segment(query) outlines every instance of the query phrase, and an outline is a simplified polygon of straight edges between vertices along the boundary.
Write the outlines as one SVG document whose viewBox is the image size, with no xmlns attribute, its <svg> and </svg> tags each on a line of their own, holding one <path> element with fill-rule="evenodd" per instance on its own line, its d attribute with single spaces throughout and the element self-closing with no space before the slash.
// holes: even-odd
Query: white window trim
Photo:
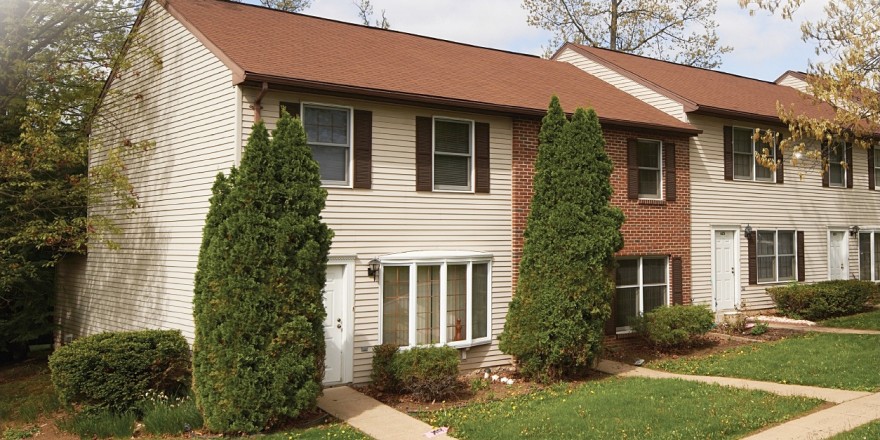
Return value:
<svg viewBox="0 0 880 440">
<path fill-rule="evenodd" d="M 472 193 L 475 193 L 475 120 L 442 116 L 434 116 L 432 119 L 431 134 L 432 156 L 431 155 L 432 167 L 431 173 L 432 181 L 432 192 Z M 436 174 L 436 159 L 435 135 L 436 123 L 438 120 L 443 121 L 448 121 L 460 123 L 467 123 L 469 126 L 469 153 L 467 156 L 469 159 L 469 168 L 468 172 L 469 178 L 469 185 L 467 188 L 463 187 L 438 187 L 434 181 Z M 444 155 L 460 157 L 465 157 L 464 155 L 451 153 L 441 153 L 439 154 Z"/>
<path fill-rule="evenodd" d="M 831 161 L 832 149 L 829 148 L 828 155 L 828 164 L 829 168 L 826 172 L 828 173 L 828 186 L 835 188 L 847 188 L 848 173 L 849 171 L 848 167 L 841 164 L 843 163 L 847 163 L 847 151 L 848 147 L 846 143 L 841 143 L 843 149 L 841 149 L 835 153 L 840 154 L 840 161 Z M 841 172 L 842 182 L 839 183 L 831 181 L 830 166 L 834 164 L 841 167 Z"/>
<path fill-rule="evenodd" d="M 752 161 L 751 174 L 750 178 L 738 177 L 736 174 L 736 155 L 745 153 L 737 153 L 735 149 L 735 135 L 737 129 L 744 130 L 749 130 L 754 135 L 755 128 L 751 127 L 733 126 L 731 130 L 731 136 L 733 163 L 731 165 L 733 168 L 733 180 L 740 181 L 767 183 L 776 183 L 776 171 L 772 169 L 770 177 L 765 179 L 757 177 L 757 167 L 764 167 L 757 163 L 755 156 L 757 152 L 757 146 L 755 140 L 750 136 L 749 138 L 751 143 Z M 776 161 L 776 147 L 771 145 L 770 152 Z"/>
<path fill-rule="evenodd" d="M 492 340 L 492 291 L 493 275 L 492 254 L 477 252 L 432 252 L 409 252 L 379 257 L 381 266 L 379 280 L 379 343 L 383 344 L 384 326 L 384 291 L 384 267 L 409 267 L 408 328 L 408 344 L 400 349 L 407 349 L 417 346 L 449 346 L 455 348 L 467 348 L 480 345 L 490 344 Z M 440 265 L 440 341 L 435 344 L 416 344 L 416 324 L 417 294 L 417 278 L 418 266 Z M 466 313 L 469 324 L 466 329 L 465 339 L 461 341 L 446 341 L 447 313 L 446 277 L 448 264 L 468 264 L 467 274 Z M 472 289 L 472 264 L 487 264 L 487 333 L 484 338 L 472 338 L 473 324 Z"/>
<path fill-rule="evenodd" d="M 761 232 L 774 232 L 774 252 L 773 256 L 775 260 L 775 280 L 771 281 L 762 281 L 758 280 L 758 274 L 756 274 L 757 285 L 771 285 L 775 284 L 795 282 L 799 279 L 798 266 L 798 247 L 797 238 L 798 230 L 794 229 L 776 228 L 755 228 L 755 252 L 756 258 L 755 265 L 757 271 L 759 266 L 758 259 L 762 256 L 758 254 L 758 234 Z M 794 251 L 793 255 L 794 261 L 794 265 L 793 278 L 786 280 L 779 280 L 779 245 L 778 232 L 791 232 Z M 788 254 L 783 255 L 788 257 Z"/>
<path fill-rule="evenodd" d="M 307 106 L 316 107 L 321 107 L 329 109 L 345 109 L 348 113 L 348 126 L 347 145 L 348 151 L 346 167 L 346 176 L 347 182 L 337 181 L 321 181 L 322 187 L 343 188 L 353 188 L 353 162 L 354 158 L 353 143 L 354 107 L 316 102 L 300 102 L 300 113 L 303 123 L 303 127 L 305 132 L 305 109 Z M 310 145 L 307 138 L 307 145 Z M 335 147 L 340 145 L 331 145 Z"/>
<path fill-rule="evenodd" d="M 858 256 L 859 278 L 861 280 L 861 265 L 862 261 L 861 254 L 861 247 L 860 234 L 870 234 L 870 248 L 869 253 L 870 257 L 869 260 L 871 271 L 871 277 L 866 281 L 880 281 L 880 273 L 877 273 L 874 259 L 875 253 L 875 236 L 880 235 L 880 230 L 874 229 L 869 229 L 865 230 L 861 230 L 856 234 L 856 238 L 858 249 Z"/>
<path fill-rule="evenodd" d="M 644 287 L 652 287 L 665 285 L 666 289 L 666 295 L 664 299 L 664 305 L 667 306 L 670 304 L 671 289 L 670 282 L 671 274 L 670 259 L 665 256 L 656 256 L 646 255 L 648 256 L 628 257 L 621 257 L 617 259 L 618 261 L 627 260 L 638 260 L 637 281 L 637 285 L 624 285 L 620 286 L 615 283 L 615 297 L 617 294 L 617 290 L 623 288 L 629 288 L 638 287 L 638 316 L 644 315 Z M 643 259 L 659 259 L 664 258 L 666 270 L 666 280 L 665 284 L 658 283 L 647 285 L 643 284 Z M 627 326 L 617 327 L 616 325 L 615 330 L 616 334 L 625 334 L 634 332 L 631 326 Z M 616 319 L 613 315 L 610 319 Z"/>
<path fill-rule="evenodd" d="M 665 185 L 666 181 L 665 174 L 664 145 L 662 141 L 656 139 L 638 138 L 637 142 L 643 141 L 648 142 L 653 142 L 659 144 L 659 151 L 658 160 L 659 166 L 657 170 L 659 174 L 658 191 L 658 195 L 656 196 L 639 194 L 638 197 L 641 200 L 665 200 Z M 639 171 L 644 167 L 638 166 Z M 637 163 L 638 161 L 638 154 L 637 156 Z M 650 169 L 649 167 L 644 169 Z"/>
</svg>

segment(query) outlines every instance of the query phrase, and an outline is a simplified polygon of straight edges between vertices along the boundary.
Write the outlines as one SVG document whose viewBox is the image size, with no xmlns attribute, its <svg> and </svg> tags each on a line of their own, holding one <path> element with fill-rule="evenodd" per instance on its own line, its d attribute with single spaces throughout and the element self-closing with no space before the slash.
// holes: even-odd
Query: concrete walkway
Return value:
<svg viewBox="0 0 880 440">
<path fill-rule="evenodd" d="M 857 329 L 845 328 L 827 327 L 777 323 L 768 323 L 770 328 L 774 328 L 794 330 L 809 332 L 844 334 L 878 335 L 880 335 L 880 331 L 876 330 Z"/>
<path fill-rule="evenodd" d="M 627 365 L 617 362 L 603 360 L 595 367 L 599 371 L 625 377 L 640 377 L 664 379 L 680 379 L 750 389 L 762 390 L 780 395 L 816 398 L 838 404 L 830 408 L 812 413 L 806 416 L 786 422 L 775 427 L 745 438 L 747 440 L 781 440 L 796 439 L 801 440 L 824 439 L 839 433 L 847 431 L 869 422 L 880 419 L 880 393 L 860 392 L 799 385 L 791 385 L 735 378 L 689 375 L 665 372 Z"/>
<path fill-rule="evenodd" d="M 424 439 L 433 428 L 427 424 L 392 408 L 347 386 L 323 389 L 323 396 L 318 399 L 318 407 L 353 427 L 378 440 L 407 440 Z M 452 439 L 448 435 L 442 434 L 438 438 Z"/>
</svg>

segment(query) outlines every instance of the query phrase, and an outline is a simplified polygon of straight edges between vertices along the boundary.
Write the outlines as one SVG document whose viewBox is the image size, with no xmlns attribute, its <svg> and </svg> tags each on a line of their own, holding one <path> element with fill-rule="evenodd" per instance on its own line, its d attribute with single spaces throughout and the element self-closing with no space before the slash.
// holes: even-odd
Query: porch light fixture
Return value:
<svg viewBox="0 0 880 440">
<path fill-rule="evenodd" d="M 746 224 L 748 225 L 744 228 L 744 231 L 746 235 L 750 235 L 753 231 L 752 226 L 751 228 L 750 224 Z"/>
<path fill-rule="evenodd" d="M 852 236 L 856 236 L 859 232 L 860 231 L 860 227 L 858 225 L 854 225 L 849 228 L 849 235 Z"/>
<path fill-rule="evenodd" d="M 375 258 L 370 260 L 368 264 L 367 273 L 368 271 L 368 276 L 373 277 L 374 281 L 376 280 L 380 269 L 380 261 Z"/>
</svg>

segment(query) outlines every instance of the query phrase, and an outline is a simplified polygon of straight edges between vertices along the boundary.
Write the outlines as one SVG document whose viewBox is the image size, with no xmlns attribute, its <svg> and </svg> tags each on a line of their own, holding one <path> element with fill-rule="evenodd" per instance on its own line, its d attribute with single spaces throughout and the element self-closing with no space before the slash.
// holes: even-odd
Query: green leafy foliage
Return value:
<svg viewBox="0 0 880 440">
<path fill-rule="evenodd" d="M 636 330 L 651 343 L 656 346 L 665 349 L 684 346 L 690 343 L 696 338 L 705 334 L 714 327 L 714 313 L 705 306 L 681 305 L 673 305 L 656 308 L 638 319 L 635 326 Z"/>
<path fill-rule="evenodd" d="M 395 356 L 398 352 L 398 346 L 393 344 L 381 344 L 373 348 L 373 354 L 371 376 L 372 384 L 377 390 L 384 391 L 393 391 L 398 389 L 400 385 L 395 375 L 393 363 Z"/>
<path fill-rule="evenodd" d="M 768 288 L 767 292 L 777 305 L 777 310 L 786 316 L 800 319 L 819 320 L 862 312 L 866 310 L 866 303 L 877 294 L 878 288 L 876 284 L 870 281 L 852 280 L 836 280 L 807 284 L 793 283 L 786 286 Z"/>
<path fill-rule="evenodd" d="M 191 368 L 189 346 L 178 330 L 145 330 L 130 332 L 107 332 L 76 340 L 58 349 L 49 359 L 52 380 L 60 401 L 66 405 L 80 404 L 86 407 L 103 408 L 119 412 L 133 410 L 149 391 L 158 391 L 170 396 L 185 394 L 189 388 L 191 377 Z"/>
<path fill-rule="evenodd" d="M 440 347 L 416 347 L 396 353 L 393 358 L 393 366 L 397 382 L 401 385 L 403 390 L 411 394 L 418 400 L 429 401 L 446 398 L 453 395 L 461 390 L 462 385 L 458 380 L 459 355 L 456 349 L 446 346 Z"/>
<path fill-rule="evenodd" d="M 605 144 L 595 111 L 576 110 L 571 122 L 567 122 L 557 98 L 553 97 L 541 128 L 539 149 L 535 167 L 534 192 L 526 229 L 523 256 L 520 263 L 518 283 L 500 339 L 501 350 L 516 357 L 520 372 L 526 377 L 543 381 L 554 380 L 590 364 L 600 352 L 604 321 L 609 317 L 613 283 L 609 275 L 613 262 L 613 254 L 624 246 L 619 229 L 625 218 L 620 210 L 610 205 L 612 164 L 604 149 Z"/>
<path fill-rule="evenodd" d="M 284 113 L 271 140 L 263 123 L 255 124 L 239 169 L 233 168 L 229 176 L 218 174 L 204 231 L 194 289 L 194 318 L 196 329 L 194 348 L 195 396 L 209 429 L 222 432 L 257 432 L 285 417 L 292 418 L 314 407 L 321 388 L 325 350 L 322 324 L 325 314 L 322 299 L 327 259 L 332 233 L 319 216 L 325 205 L 326 191 L 321 187 L 318 166 L 311 155 L 301 122 Z"/>
</svg>

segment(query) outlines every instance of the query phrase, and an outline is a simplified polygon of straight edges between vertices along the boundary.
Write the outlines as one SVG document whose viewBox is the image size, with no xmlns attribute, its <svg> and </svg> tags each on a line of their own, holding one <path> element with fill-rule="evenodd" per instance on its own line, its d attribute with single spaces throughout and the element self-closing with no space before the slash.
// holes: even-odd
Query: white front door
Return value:
<svg viewBox="0 0 880 440">
<path fill-rule="evenodd" d="M 714 287 L 713 291 L 716 310 L 720 311 L 727 310 L 734 310 L 736 305 L 736 263 L 735 240 L 736 231 L 732 230 L 715 230 L 714 235 Z"/>
<path fill-rule="evenodd" d="M 846 231 L 830 231 L 829 240 L 829 279 L 834 280 L 844 280 L 848 278 L 847 275 L 848 267 Z"/>
<path fill-rule="evenodd" d="M 323 294 L 324 305 L 327 315 L 323 324 L 326 349 L 324 384 L 343 383 L 344 375 L 344 368 L 346 348 L 347 332 L 346 326 L 345 305 L 347 301 L 347 296 L 345 278 L 345 265 L 327 265 L 326 282 Z"/>
</svg>

